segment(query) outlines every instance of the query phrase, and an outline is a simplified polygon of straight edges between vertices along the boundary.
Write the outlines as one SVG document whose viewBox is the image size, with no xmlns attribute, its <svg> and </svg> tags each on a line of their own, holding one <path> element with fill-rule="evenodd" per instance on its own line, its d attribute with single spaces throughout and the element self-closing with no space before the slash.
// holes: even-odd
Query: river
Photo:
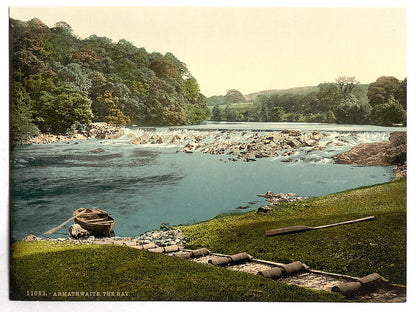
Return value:
<svg viewBox="0 0 416 312">
<path fill-rule="evenodd" d="M 71 217 L 73 211 L 81 207 L 89 208 L 96 207 L 108 211 L 116 219 L 115 236 L 136 236 L 148 230 L 157 229 L 163 221 L 175 225 L 203 221 L 223 213 L 236 212 L 238 206 L 248 206 L 248 210 L 253 210 L 268 203 L 255 195 L 271 190 L 275 193 L 295 192 L 298 196 L 314 197 L 363 186 L 386 182 L 392 178 L 393 167 L 341 165 L 334 164 L 330 156 L 350 149 L 356 144 L 388 140 L 391 131 L 402 131 L 407 129 L 370 126 L 293 123 L 219 123 L 210 122 L 203 125 L 165 128 L 144 128 L 134 127 L 126 128 L 124 137 L 112 140 L 90 140 L 19 146 L 11 153 L 10 195 L 11 233 L 12 239 L 20 239 L 30 234 L 39 235 Z M 307 133 L 318 130 L 326 136 L 319 142 L 323 150 L 315 151 L 310 148 L 301 148 L 291 155 L 289 163 L 284 156 L 259 159 L 253 162 L 229 161 L 227 155 L 214 155 L 195 152 L 191 154 L 180 152 L 184 144 L 130 144 L 131 138 L 147 133 L 153 135 L 198 134 L 202 133 L 223 136 L 223 140 L 243 141 L 254 132 L 280 131 L 284 129 L 297 129 Z M 68 225 L 48 236 L 54 238 L 68 236 Z"/>
</svg>

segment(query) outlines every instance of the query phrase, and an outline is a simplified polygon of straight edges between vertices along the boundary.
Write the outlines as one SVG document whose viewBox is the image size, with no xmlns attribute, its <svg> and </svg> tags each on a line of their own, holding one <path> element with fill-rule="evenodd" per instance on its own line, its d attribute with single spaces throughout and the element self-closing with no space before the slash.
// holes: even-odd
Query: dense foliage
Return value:
<svg viewBox="0 0 416 312">
<path fill-rule="evenodd" d="M 113 124 L 172 125 L 197 123 L 208 118 L 210 113 L 206 105 L 206 98 L 201 94 L 197 80 L 191 75 L 186 66 L 171 53 L 162 54 L 155 52 L 149 53 L 143 48 L 138 48 L 124 39 L 115 43 L 109 38 L 92 35 L 84 40 L 76 37 L 69 25 L 63 21 L 50 28 L 35 18 L 26 22 L 10 19 L 10 38 L 11 80 L 10 95 L 12 143 L 22 142 L 39 132 L 60 134 L 76 128 L 80 128 L 94 121 L 103 121 Z"/>
<path fill-rule="evenodd" d="M 318 122 L 348 124 L 373 124 L 389 126 L 393 124 L 406 124 L 406 95 L 407 79 L 401 81 L 394 77 L 380 77 L 374 82 L 368 85 L 361 84 L 353 77 L 340 76 L 334 83 L 321 83 L 313 90 L 306 92 L 309 88 L 296 88 L 281 92 L 259 92 L 253 103 L 242 100 L 238 103 L 231 101 L 225 96 L 215 96 L 208 98 L 208 104 L 212 106 L 212 120 L 221 121 L 271 121 L 275 122 L 286 121 Z"/>
</svg>

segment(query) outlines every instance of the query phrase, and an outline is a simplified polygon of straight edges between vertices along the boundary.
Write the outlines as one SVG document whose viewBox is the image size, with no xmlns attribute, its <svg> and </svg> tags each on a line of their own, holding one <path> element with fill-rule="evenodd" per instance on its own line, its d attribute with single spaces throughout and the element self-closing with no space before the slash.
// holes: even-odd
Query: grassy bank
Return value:
<svg viewBox="0 0 416 312">
<path fill-rule="evenodd" d="M 282 204 L 270 213 L 258 214 L 251 212 L 241 215 L 226 216 L 186 227 L 181 227 L 187 241 L 187 247 L 192 248 L 206 247 L 212 251 L 229 254 L 246 252 L 260 259 L 286 263 L 299 260 L 309 265 L 314 269 L 346 274 L 359 277 L 375 272 L 379 273 L 394 283 L 406 284 L 406 179 L 393 182 L 344 192 L 304 201 Z M 266 237 L 264 233 L 266 230 L 293 225 L 301 225 L 316 226 L 360 218 L 373 215 L 377 218 L 372 221 L 282 236 Z"/>
<path fill-rule="evenodd" d="M 299 287 L 269 280 L 255 275 L 214 267 L 208 264 L 202 264 L 123 246 L 111 245 L 85 245 L 48 242 L 18 242 L 13 245 L 11 268 L 11 298 L 19 300 L 160 300 L 178 301 L 293 301 L 344 301 L 339 295 Z"/>
<path fill-rule="evenodd" d="M 225 216 L 190 226 L 181 226 L 189 248 L 208 247 L 211 251 L 231 254 L 244 251 L 260 259 L 286 263 L 299 260 L 316 269 L 356 276 L 362 276 L 375 272 L 379 273 L 394 283 L 406 284 L 406 179 L 344 192 L 304 201 L 282 204 L 269 214 L 258 214 L 251 212 L 239 215 Z M 11 270 L 11 298 L 21 300 L 174 300 L 221 301 L 321 301 L 343 301 L 341 297 L 335 294 L 312 290 L 269 280 L 258 276 L 197 263 L 117 245 L 85 245 L 37 241 L 31 242 L 17 242 L 12 245 Z M 265 237 L 264 230 L 299 224 L 314 226 L 365 217 L 373 214 L 377 218 L 372 221 L 282 236 Z M 30 291 L 42 291 L 41 295 Z"/>
</svg>

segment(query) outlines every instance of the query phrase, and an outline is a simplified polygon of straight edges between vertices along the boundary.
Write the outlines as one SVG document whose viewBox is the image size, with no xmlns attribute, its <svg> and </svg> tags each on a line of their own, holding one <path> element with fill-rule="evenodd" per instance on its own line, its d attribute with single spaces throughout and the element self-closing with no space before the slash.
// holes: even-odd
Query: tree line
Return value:
<svg viewBox="0 0 416 312">
<path fill-rule="evenodd" d="M 108 38 L 92 35 L 85 39 L 78 38 L 66 22 L 59 22 L 50 28 L 35 18 L 26 22 L 10 19 L 10 110 L 11 140 L 12 144 L 25 142 L 28 138 L 39 133 L 61 134 L 84 128 L 92 122 L 104 121 L 111 124 L 164 125 L 196 124 L 209 118 L 210 112 L 206 104 L 206 98 L 201 92 L 197 81 L 188 70 L 185 64 L 169 52 L 163 55 L 157 52 L 149 53 L 143 48 L 138 48 L 125 39 L 115 42 Z"/>
<path fill-rule="evenodd" d="M 295 121 L 348 124 L 371 124 L 387 126 L 394 124 L 406 124 L 407 101 L 406 97 L 407 83 L 407 78 L 401 81 L 395 77 L 387 76 L 382 76 L 368 85 L 361 84 L 353 77 L 339 76 L 335 82 L 319 84 L 314 91 L 304 93 L 295 91 L 291 92 L 258 95 L 252 105 L 241 106 L 233 110 L 232 101 L 227 100 L 226 96 L 219 96 L 208 98 L 208 103 L 214 105 L 212 111 L 212 120 L 277 122 L 284 121 L 297 122 Z M 242 92 L 234 90 L 233 94 Z M 240 103 L 246 102 L 244 98 Z"/>
</svg>

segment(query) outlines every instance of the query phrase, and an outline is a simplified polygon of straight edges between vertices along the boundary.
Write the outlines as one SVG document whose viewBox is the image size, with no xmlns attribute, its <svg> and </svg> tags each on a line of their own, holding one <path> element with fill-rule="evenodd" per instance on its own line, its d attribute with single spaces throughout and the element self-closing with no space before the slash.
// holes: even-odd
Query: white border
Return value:
<svg viewBox="0 0 416 312">
<path fill-rule="evenodd" d="M 378 304 L 374 306 L 370 304 L 326 304 L 306 303 L 302 304 L 294 303 L 217 303 L 183 302 L 56 302 L 17 302 L 8 300 L 8 237 L 9 233 L 8 224 L 8 101 L 8 44 L 8 7 L 13 6 L 23 7 L 38 6 L 54 7 L 59 6 L 170 6 L 231 7 L 373 7 L 406 7 L 408 11 L 408 116 L 408 158 L 408 188 L 413 185 L 413 158 L 413 141 L 414 129 L 411 118 L 415 115 L 412 105 L 416 105 L 414 87 L 414 71 L 415 67 L 414 58 L 416 54 L 414 47 L 415 29 L 415 10 L 414 1 L 409 0 L 377 1 L 362 0 L 336 1 L 323 0 L 319 1 L 304 1 L 294 0 L 290 1 L 270 0 L 245 1 L 231 0 L 194 1 L 190 0 L 151 0 L 136 1 L 120 0 L 116 1 L 98 0 L 74 0 L 64 3 L 50 0 L 44 1 L 17 0 L 15 1 L 1 1 L 1 18 L 2 52 L 0 72 L 4 75 L 0 89 L 2 101 L 0 105 L 0 115 L 2 119 L 0 133 L 0 168 L 1 172 L 0 187 L 0 311 L 70 311 L 77 308 L 103 311 L 159 311 L 165 309 L 172 311 L 184 311 L 190 309 L 198 309 L 204 311 L 237 309 L 241 310 L 266 309 L 274 309 L 307 310 L 308 312 L 353 309 L 358 311 L 375 307 L 379 311 L 390 311 L 395 308 L 405 311 L 414 308 L 415 298 L 413 294 L 414 288 L 414 272 L 412 265 L 408 265 L 408 302 L 404 304 Z M 413 231 L 408 231 L 408 264 L 414 263 L 415 258 L 409 241 L 412 241 Z M 409 198 L 408 211 L 408 230 L 412 227 L 415 215 L 412 211 L 413 198 Z M 409 197 L 413 197 L 409 191 Z"/>
</svg>

